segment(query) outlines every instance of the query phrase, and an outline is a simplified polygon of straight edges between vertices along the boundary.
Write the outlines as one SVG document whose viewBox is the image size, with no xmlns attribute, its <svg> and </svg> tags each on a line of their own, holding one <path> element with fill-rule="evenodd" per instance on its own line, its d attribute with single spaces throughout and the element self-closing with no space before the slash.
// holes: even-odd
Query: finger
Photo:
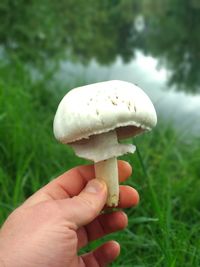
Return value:
<svg viewBox="0 0 200 267">
<path fill-rule="evenodd" d="M 118 160 L 118 166 L 119 178 L 119 182 L 123 182 L 129 178 L 130 177 L 132 173 L 132 169 L 131 165 L 127 162 L 126 161 Z"/>
<path fill-rule="evenodd" d="M 70 222 L 74 225 L 75 225 L 77 229 L 81 226 L 85 225 L 89 223 L 95 219 L 99 214 L 103 208 L 105 204 L 107 197 L 107 189 L 106 184 L 102 181 L 95 179 L 93 179 L 87 183 L 86 187 L 82 190 L 80 194 L 72 198 L 68 199 L 58 200 L 57 203 L 58 203 L 60 208 L 66 219 L 66 221 Z"/>
<path fill-rule="evenodd" d="M 118 207 L 121 208 L 129 208 L 138 205 L 139 201 L 139 195 L 137 191 L 133 188 L 130 186 L 125 185 L 121 185 L 120 188 L 119 204 Z"/>
<path fill-rule="evenodd" d="M 101 215 L 87 226 L 78 230 L 79 244 L 80 247 L 84 246 L 89 242 L 93 240 L 97 239 L 107 234 L 123 229 L 126 225 L 128 221 L 127 218 L 126 214 L 120 211 L 121 212 L 118 212 L 106 214 Z M 139 203 L 139 195 L 137 191 L 133 188 L 129 186 L 120 186 L 120 201 L 118 207 L 121 208 L 129 208 L 135 206 Z M 106 207 L 105 207 L 105 209 L 111 209 Z"/>
<path fill-rule="evenodd" d="M 84 227 L 79 228 L 77 232 L 78 240 L 78 248 L 84 247 L 85 246 L 90 242 L 94 240 L 98 239 L 106 235 L 123 229 L 127 226 L 128 222 L 128 220 L 127 216 L 124 212 L 120 211 L 119 211 L 111 213 L 99 215 L 100 216 L 86 226 Z"/>
<path fill-rule="evenodd" d="M 85 186 L 87 182 L 95 177 L 94 166 L 95 165 L 89 165 L 85 166 L 80 166 L 70 170 L 51 182 L 51 191 L 49 186 L 44 189 L 53 194 L 53 198 L 56 199 L 64 198 L 68 197 L 72 197 L 79 194 L 80 192 Z M 132 170 L 130 164 L 124 161 L 118 161 L 118 165 L 119 179 L 121 182 L 126 180 L 131 174 Z M 55 186 L 61 188 L 64 194 L 61 196 L 59 192 L 55 194 L 54 190 Z"/>
<path fill-rule="evenodd" d="M 23 205 L 34 205 L 40 202 L 47 200 L 54 199 L 54 200 L 67 198 L 72 197 L 79 194 L 85 186 L 87 182 L 95 177 L 94 165 L 88 165 L 84 166 L 79 166 L 72 169 L 66 172 L 42 188 L 29 198 Z M 131 175 L 132 169 L 129 163 L 120 160 L 118 162 L 119 180 L 124 181 Z"/>
<path fill-rule="evenodd" d="M 102 267 L 106 266 L 113 261 L 119 256 L 120 252 L 120 247 L 118 243 L 114 241 L 110 241 L 106 243 L 99 247 L 95 250 L 89 253 L 82 255 L 81 257 L 86 266 L 98 267 Z"/>
</svg>

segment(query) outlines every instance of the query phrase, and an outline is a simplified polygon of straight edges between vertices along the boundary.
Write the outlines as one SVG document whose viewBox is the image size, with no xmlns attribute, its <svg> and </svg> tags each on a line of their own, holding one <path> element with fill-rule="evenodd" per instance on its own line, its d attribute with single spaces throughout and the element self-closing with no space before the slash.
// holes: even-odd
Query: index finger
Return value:
<svg viewBox="0 0 200 267">
<path fill-rule="evenodd" d="M 32 205 L 46 200 L 50 200 L 54 199 L 55 200 L 67 198 L 72 197 L 79 194 L 86 185 L 88 181 L 95 178 L 94 165 L 87 165 L 83 166 L 79 166 L 72 169 L 66 172 L 55 179 L 42 188 L 29 198 L 23 205 Z M 130 164 L 124 161 L 120 160 L 118 162 L 119 181 L 121 182 L 124 181 L 131 175 L 132 171 Z"/>
</svg>

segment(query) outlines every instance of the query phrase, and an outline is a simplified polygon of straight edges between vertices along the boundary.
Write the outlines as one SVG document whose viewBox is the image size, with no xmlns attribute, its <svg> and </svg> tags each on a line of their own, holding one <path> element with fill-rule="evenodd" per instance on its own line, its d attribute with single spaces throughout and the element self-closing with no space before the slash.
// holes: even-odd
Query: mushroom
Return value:
<svg viewBox="0 0 200 267">
<path fill-rule="evenodd" d="M 128 82 L 117 80 L 112 80 L 88 85 L 76 88 L 68 92 L 61 101 L 58 107 L 54 120 L 54 136 L 62 143 L 71 145 L 77 156 L 94 161 L 95 174 L 96 178 L 103 179 L 107 185 L 108 191 L 107 205 L 111 207 L 117 207 L 119 200 L 119 189 L 118 176 L 117 157 L 129 153 L 134 153 L 136 147 L 131 144 L 122 144 L 117 141 L 119 140 L 134 136 L 150 130 L 156 125 L 157 121 L 156 112 L 152 103 L 148 96 L 137 86 Z"/>
</svg>

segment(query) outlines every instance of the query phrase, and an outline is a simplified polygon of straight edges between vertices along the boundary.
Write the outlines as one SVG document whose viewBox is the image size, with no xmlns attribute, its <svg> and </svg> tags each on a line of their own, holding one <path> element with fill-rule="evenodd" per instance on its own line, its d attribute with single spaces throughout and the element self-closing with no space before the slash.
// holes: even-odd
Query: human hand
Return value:
<svg viewBox="0 0 200 267">
<path fill-rule="evenodd" d="M 119 255 L 120 249 L 119 244 L 114 241 L 109 241 L 90 253 L 78 256 L 78 250 L 86 245 L 90 242 L 110 233 L 124 228 L 127 224 L 127 216 L 122 211 L 118 211 L 107 214 L 100 214 L 105 205 L 107 193 L 106 187 L 104 183 L 94 179 L 94 167 L 90 165 L 88 166 L 81 166 L 74 168 L 55 179 L 35 193 L 10 215 L 2 227 L 0 233 L 0 266 L 11 267 L 89 267 L 102 267 L 113 261 Z M 136 190 L 128 186 L 120 186 L 120 199 L 119 208 L 126 208 L 136 205 L 139 201 L 139 197 Z M 120 182 L 125 180 L 131 175 L 131 169 L 130 165 L 122 161 L 118 161 L 119 175 Z"/>
</svg>

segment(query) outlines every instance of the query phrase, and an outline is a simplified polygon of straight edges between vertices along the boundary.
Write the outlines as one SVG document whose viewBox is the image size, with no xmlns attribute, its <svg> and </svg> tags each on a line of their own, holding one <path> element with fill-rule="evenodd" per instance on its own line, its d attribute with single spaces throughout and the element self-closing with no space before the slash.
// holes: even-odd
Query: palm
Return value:
<svg viewBox="0 0 200 267">
<path fill-rule="evenodd" d="M 86 221 L 80 225 L 76 226 L 66 224 L 66 217 L 61 224 L 56 222 L 56 225 L 65 225 L 65 227 L 58 230 L 55 226 L 55 234 L 59 232 L 63 233 L 60 240 L 58 239 L 57 245 L 55 241 L 53 252 L 58 251 L 58 259 L 62 258 L 63 260 L 61 265 L 53 265 L 56 266 L 68 266 L 73 267 L 78 266 L 83 267 L 88 266 L 97 267 L 105 266 L 112 261 L 118 256 L 120 248 L 116 242 L 112 241 L 106 243 L 102 246 L 91 252 L 80 256 L 78 254 L 79 249 L 85 247 L 90 242 L 115 231 L 122 229 L 127 225 L 127 216 L 121 211 L 116 211 L 116 212 L 101 214 L 98 216 L 92 216 L 94 217 L 93 221 Z M 34 206 L 39 204 L 44 207 L 44 201 L 54 203 L 61 201 L 66 200 L 66 204 L 70 207 L 70 201 L 81 192 L 89 180 L 94 177 L 94 170 L 92 165 L 90 166 L 82 166 L 71 170 L 54 180 L 37 192 L 25 202 L 23 206 L 26 207 Z M 138 200 L 138 194 L 134 189 L 128 186 L 120 186 L 120 199 L 119 208 L 125 208 L 137 204 Z M 131 168 L 125 163 L 119 160 L 119 177 L 120 181 L 126 180 L 131 173 Z M 63 251 L 60 245 L 63 241 L 64 247 Z M 53 209 L 52 214 L 58 209 Z M 80 203 L 76 206 L 80 208 Z M 76 207 L 72 208 L 76 211 Z M 66 255 L 66 251 L 68 251 L 68 255 Z M 49 245 L 47 240 L 47 246 Z"/>
</svg>

